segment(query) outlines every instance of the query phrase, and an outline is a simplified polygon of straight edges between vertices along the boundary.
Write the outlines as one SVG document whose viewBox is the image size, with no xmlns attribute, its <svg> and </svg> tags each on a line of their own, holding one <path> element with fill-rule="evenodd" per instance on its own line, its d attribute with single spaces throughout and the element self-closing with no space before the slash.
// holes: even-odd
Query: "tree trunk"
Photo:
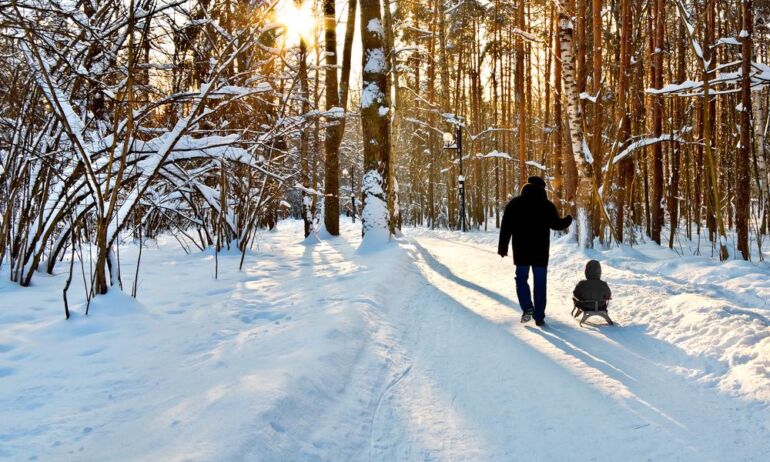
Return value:
<svg viewBox="0 0 770 462">
<path fill-rule="evenodd" d="M 301 100 L 302 114 L 308 114 L 310 110 L 308 85 L 307 60 L 307 45 L 305 39 L 300 38 L 299 55 L 298 77 L 299 85 L 299 95 Z M 310 168 L 309 130 L 307 126 L 300 132 L 300 150 L 301 176 L 304 188 L 312 188 Z M 303 209 L 304 235 L 307 238 L 313 231 L 312 205 L 313 201 L 312 197 L 307 193 L 303 191 L 302 196 Z"/>
<path fill-rule="evenodd" d="M 434 130 L 430 130 L 428 137 L 429 168 L 428 189 L 428 206 L 429 220 L 431 229 L 435 229 L 437 220 L 436 193 L 436 186 L 438 182 L 438 165 L 440 153 L 439 151 L 437 136 Z M 428 59 L 427 79 L 426 80 L 429 106 L 434 109 L 436 101 L 436 66 L 435 59 Z M 436 48 L 436 33 L 439 26 L 439 17 L 441 9 L 439 0 L 434 0 L 433 9 L 433 17 L 431 23 L 431 33 L 429 43 L 429 56 L 435 56 Z M 435 111 L 431 111 L 429 117 L 430 124 L 434 127 L 438 125 L 438 115 Z"/>
<path fill-rule="evenodd" d="M 556 204 L 560 214 L 564 214 L 565 207 L 566 189 L 565 187 L 566 165 L 563 158 L 563 148 L 564 142 L 562 100 L 562 67 L 561 58 L 556 54 L 559 47 L 559 42 L 558 33 L 553 33 L 552 38 L 551 49 L 554 56 L 554 97 L 554 150 L 553 154 L 555 169 L 555 180 L 553 186 L 556 193 L 557 202 Z M 556 23 L 556 8 L 552 9 L 552 22 Z"/>
<path fill-rule="evenodd" d="M 339 149 L 342 138 L 344 127 L 338 117 L 328 117 L 329 126 L 327 126 L 324 142 L 325 159 L 324 166 L 324 191 L 325 195 L 324 210 L 324 222 L 327 232 L 333 236 L 339 235 Z M 335 0 L 323 0 L 326 63 L 325 74 L 325 98 L 327 111 L 340 106 L 338 88 L 337 62 L 336 19 Z"/>
<path fill-rule="evenodd" d="M 603 166 L 603 110 L 601 90 L 602 82 L 602 61 L 603 57 L 602 44 L 602 0 L 592 0 L 592 7 L 592 67 L 592 92 L 595 99 L 592 109 L 591 128 L 591 149 L 595 164 L 599 166 Z M 594 234 L 598 236 L 603 244 L 605 238 L 601 228 L 604 206 L 598 193 L 594 201 L 593 220 L 592 225 Z M 594 180 L 596 185 L 602 185 L 602 168 L 594 168 Z"/>
<path fill-rule="evenodd" d="M 681 152 L 683 148 L 682 143 L 675 143 L 671 156 L 671 173 L 670 188 L 668 198 L 668 205 L 670 220 L 670 225 L 669 248 L 673 248 L 675 236 L 678 226 L 680 211 L 679 188 L 681 163 Z M 684 25 L 680 25 L 677 55 L 677 66 L 676 75 L 677 81 L 681 82 L 686 79 L 685 47 L 687 38 L 684 28 Z M 674 102 L 675 110 L 675 118 L 680 125 L 684 120 L 684 102 L 678 97 Z"/>
<path fill-rule="evenodd" d="M 348 103 L 348 94 L 350 83 L 350 78 L 353 41 L 355 33 L 355 23 L 357 15 L 357 0 L 348 0 L 348 14 L 346 24 L 346 29 L 343 48 L 343 60 L 339 88 L 339 103 L 346 112 Z M 341 122 L 345 125 L 345 119 Z"/>
<path fill-rule="evenodd" d="M 753 124 L 752 116 L 751 79 L 753 42 L 752 38 L 753 32 L 752 0 L 742 0 L 743 29 L 740 35 L 742 44 L 742 78 L 741 85 L 740 138 L 740 146 L 736 160 L 736 176 L 735 180 L 736 194 L 736 221 L 737 247 L 745 261 L 750 259 L 749 243 L 750 188 L 749 165 L 751 155 Z"/>
<path fill-rule="evenodd" d="M 515 47 L 516 59 L 516 103 L 518 106 L 518 139 L 519 143 L 518 150 L 520 187 L 527 183 L 526 159 L 527 144 L 527 109 L 524 92 L 525 86 L 524 76 L 525 54 L 524 38 L 517 34 Z M 525 33 L 526 27 L 524 9 L 524 0 L 519 0 L 517 11 L 517 20 L 519 29 Z"/>
<path fill-rule="evenodd" d="M 560 13 L 559 21 L 560 53 L 562 61 L 564 93 L 567 100 L 567 108 L 572 152 L 579 175 L 576 203 L 578 219 L 578 242 L 582 249 L 592 245 L 593 237 L 591 226 L 591 202 L 593 190 L 593 184 L 592 159 L 588 158 L 583 148 L 585 141 L 582 129 L 582 117 L 575 76 L 574 60 L 572 51 L 573 43 L 573 25 L 571 20 L 565 13 Z"/>
<path fill-rule="evenodd" d="M 706 9 L 706 43 L 703 50 L 704 65 L 702 69 L 703 91 L 703 102 L 702 106 L 703 114 L 702 121 L 704 128 L 704 154 L 708 181 L 705 189 L 709 192 L 711 214 L 710 218 L 714 224 L 709 228 L 714 230 L 715 242 L 718 247 L 720 260 L 725 261 L 729 256 L 725 230 L 721 210 L 721 193 L 719 187 L 716 159 L 713 150 L 713 133 L 714 105 L 712 101 L 711 88 L 711 71 L 714 65 L 712 58 L 712 47 L 714 35 L 714 19 L 716 14 L 713 0 L 707 0 Z"/>
<path fill-rule="evenodd" d="M 620 120 L 620 126 L 618 140 L 619 146 L 626 146 L 630 143 L 631 129 L 631 121 L 628 95 L 631 49 L 631 38 L 633 31 L 631 0 L 621 0 L 620 53 L 620 66 L 618 76 L 618 99 L 616 120 Z M 616 212 L 615 235 L 619 242 L 623 242 L 626 213 L 631 201 L 630 189 L 633 172 L 633 159 L 623 159 L 618 167 L 618 185 L 616 193 Z"/>
<path fill-rule="evenodd" d="M 652 175 L 651 218 L 650 234 L 652 240 L 659 244 L 661 243 L 661 232 L 664 218 L 663 201 L 663 156 L 661 143 L 654 143 L 652 151 Z M 652 86 L 661 89 L 663 80 L 663 35 L 665 6 L 663 0 L 655 0 L 654 17 L 654 36 L 651 41 L 652 48 L 651 52 Z M 653 136 L 659 138 L 662 133 L 663 105 L 663 95 L 652 96 L 653 104 Z"/>
<path fill-rule="evenodd" d="M 388 207 L 388 183 L 390 145 L 388 121 L 387 91 L 388 85 L 383 26 L 381 16 L 380 0 L 360 0 L 361 16 L 360 31 L 362 39 L 362 79 L 361 112 L 364 159 L 364 174 L 362 186 L 364 197 L 364 205 L 362 214 L 363 232 L 365 239 L 387 240 L 390 234 L 390 211 Z"/>
</svg>

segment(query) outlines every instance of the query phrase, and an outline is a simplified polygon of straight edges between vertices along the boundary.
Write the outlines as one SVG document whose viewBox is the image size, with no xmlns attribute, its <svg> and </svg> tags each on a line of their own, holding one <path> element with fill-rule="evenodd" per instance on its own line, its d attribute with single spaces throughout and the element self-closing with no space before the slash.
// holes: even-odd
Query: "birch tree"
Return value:
<svg viewBox="0 0 770 462">
<path fill-rule="evenodd" d="M 562 11 L 559 16 L 560 55 L 562 62 L 562 80 L 565 98 L 567 102 L 567 111 L 571 144 L 571 149 L 579 174 L 576 202 L 578 229 L 578 239 L 580 247 L 585 248 L 592 245 L 593 237 L 591 223 L 593 186 L 594 188 L 592 158 L 583 134 L 583 124 L 581 107 L 577 89 L 573 50 L 573 34 L 574 30 L 572 20 Z"/>
</svg>

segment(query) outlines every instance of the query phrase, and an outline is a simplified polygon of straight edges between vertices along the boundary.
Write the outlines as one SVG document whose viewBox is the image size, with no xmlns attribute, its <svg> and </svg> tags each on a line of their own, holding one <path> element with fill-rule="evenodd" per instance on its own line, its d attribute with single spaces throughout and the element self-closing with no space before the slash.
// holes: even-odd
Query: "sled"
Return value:
<svg viewBox="0 0 770 462">
<path fill-rule="evenodd" d="M 580 300 L 573 296 L 573 300 L 574 306 L 572 312 L 572 316 L 575 318 L 582 315 L 579 324 L 580 326 L 592 316 L 600 316 L 606 321 L 608 325 L 614 325 L 614 323 L 608 315 L 609 300 L 604 300 L 600 301 L 594 300 Z"/>
</svg>

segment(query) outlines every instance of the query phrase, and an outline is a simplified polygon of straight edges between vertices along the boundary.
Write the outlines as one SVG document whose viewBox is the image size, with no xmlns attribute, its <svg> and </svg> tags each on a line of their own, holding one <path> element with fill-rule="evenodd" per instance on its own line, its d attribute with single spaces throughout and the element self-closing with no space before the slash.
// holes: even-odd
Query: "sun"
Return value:
<svg viewBox="0 0 770 462">
<path fill-rule="evenodd" d="M 280 0 L 276 10 L 277 16 L 277 21 L 285 28 L 287 44 L 293 46 L 299 45 L 301 39 L 309 40 L 312 36 L 315 23 L 312 11 L 312 0 L 299 0 L 299 2 L 292 0 Z"/>
</svg>

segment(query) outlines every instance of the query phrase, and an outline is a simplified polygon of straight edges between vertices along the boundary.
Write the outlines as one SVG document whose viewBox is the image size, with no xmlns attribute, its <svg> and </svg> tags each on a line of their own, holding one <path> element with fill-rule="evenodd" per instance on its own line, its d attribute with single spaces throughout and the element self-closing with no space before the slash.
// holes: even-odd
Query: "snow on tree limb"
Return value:
<svg viewBox="0 0 770 462">
<path fill-rule="evenodd" d="M 663 142 L 671 142 L 684 143 L 686 142 L 679 133 L 675 133 L 662 135 L 661 137 L 649 137 L 643 138 L 632 143 L 619 153 L 612 159 L 612 163 L 616 164 L 631 155 L 636 151 L 641 148 Z M 607 168 L 605 165 L 605 172 Z"/>
<path fill-rule="evenodd" d="M 718 86 L 729 87 L 726 90 L 714 91 L 709 92 L 712 94 L 719 94 L 732 93 L 740 91 L 739 86 L 743 78 L 743 73 L 740 68 L 732 72 L 720 72 L 732 66 L 740 65 L 739 61 L 729 63 L 725 63 L 710 71 L 718 73 L 715 77 L 709 80 L 710 87 Z M 675 84 L 669 84 L 659 89 L 653 88 L 647 88 L 644 92 L 654 95 L 670 95 L 686 97 L 702 97 L 704 84 L 702 80 L 698 81 L 688 80 Z M 764 63 L 752 62 L 752 71 L 750 76 L 752 89 L 757 89 L 770 85 L 770 66 Z M 736 88 L 729 88 L 730 84 Z"/>
</svg>

